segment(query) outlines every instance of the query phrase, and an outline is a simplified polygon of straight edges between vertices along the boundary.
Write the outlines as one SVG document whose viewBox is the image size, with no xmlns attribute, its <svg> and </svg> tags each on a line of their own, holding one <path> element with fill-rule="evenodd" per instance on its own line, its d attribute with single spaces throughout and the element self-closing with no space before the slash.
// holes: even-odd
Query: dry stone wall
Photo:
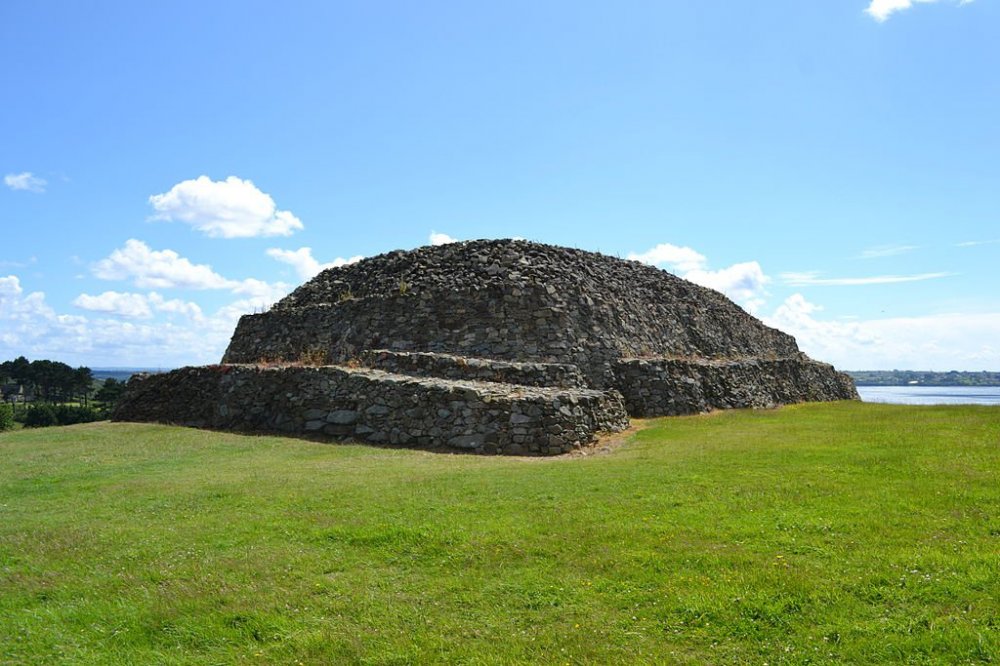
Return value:
<svg viewBox="0 0 1000 666">
<path fill-rule="evenodd" d="M 127 394 L 113 416 L 117 420 L 152 421 L 197 427 L 250 432 L 273 432 L 297 435 L 311 435 L 428 449 L 445 448 L 489 454 L 526 455 L 553 455 L 568 452 L 594 441 L 599 432 L 617 431 L 627 427 L 628 419 L 621 396 L 616 391 L 519 386 L 491 382 L 461 381 L 401 375 L 378 370 L 335 367 L 265 367 L 250 365 L 225 365 L 184 368 L 163 374 L 136 377 L 129 383 Z"/>
<path fill-rule="evenodd" d="M 769 406 L 804 401 L 857 399 L 853 382 L 845 375 L 800 353 L 793 337 L 763 324 L 718 292 L 691 283 L 653 267 L 580 250 L 510 240 L 466 242 L 386 254 L 322 272 L 264 313 L 242 316 L 220 366 L 184 369 L 131 382 L 116 419 L 158 421 L 232 430 L 285 432 L 427 448 L 447 447 L 487 453 L 548 455 L 565 452 L 593 440 L 597 432 L 621 430 L 627 423 L 626 411 L 635 416 L 686 414 L 720 408 Z"/>
<path fill-rule="evenodd" d="M 614 366 L 615 384 L 624 396 L 628 414 L 639 417 L 689 414 L 717 409 L 773 407 L 782 404 L 839 399 L 857 399 L 856 389 L 848 377 L 835 371 L 829 365 L 803 358 L 799 359 L 716 361 L 681 359 L 622 359 Z"/>
<path fill-rule="evenodd" d="M 576 365 L 595 388 L 611 386 L 611 365 L 616 359 L 629 357 L 782 358 L 798 356 L 794 338 L 761 323 L 721 294 L 646 265 L 579 250 L 509 240 L 467 242 L 385 254 L 348 266 L 326 270 L 275 305 L 270 312 L 242 317 L 223 360 L 234 364 L 280 359 L 292 360 L 322 352 L 330 362 L 346 362 L 368 349 L 435 352 L 518 361 L 536 361 Z"/>
<path fill-rule="evenodd" d="M 485 381 L 526 386 L 567 388 L 587 388 L 586 380 L 575 365 L 566 364 L 531 362 L 516 362 L 424 352 L 395 352 L 387 350 L 369 350 L 359 354 L 358 363 L 363 366 L 401 374 L 459 380 Z"/>
</svg>

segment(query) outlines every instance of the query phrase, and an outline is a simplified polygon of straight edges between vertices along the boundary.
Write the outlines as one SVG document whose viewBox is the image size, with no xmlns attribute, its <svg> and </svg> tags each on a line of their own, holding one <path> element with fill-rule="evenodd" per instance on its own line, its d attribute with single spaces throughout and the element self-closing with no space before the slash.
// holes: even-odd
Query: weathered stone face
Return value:
<svg viewBox="0 0 1000 666">
<path fill-rule="evenodd" d="M 141 377 L 129 383 L 129 389 L 114 418 L 121 420 L 150 420 L 199 427 L 252 432 L 268 431 L 299 435 L 311 435 L 424 448 L 452 448 L 490 454 L 551 455 L 565 453 L 594 441 L 599 432 L 625 429 L 629 421 L 619 393 L 577 388 L 528 387 L 490 382 L 445 380 L 387 373 L 379 370 L 332 367 L 262 367 L 250 365 L 221 365 L 177 370 L 169 373 Z"/>
<path fill-rule="evenodd" d="M 468 242 L 389 253 L 348 266 L 327 270 L 292 293 L 267 313 L 242 317 L 223 362 L 257 362 L 263 359 L 296 359 L 305 354 L 321 352 L 333 362 L 344 362 L 369 349 L 442 352 L 474 357 L 576 364 L 595 386 L 611 385 L 610 364 L 617 359 L 634 357 L 755 358 L 787 358 L 799 354 L 793 338 L 763 324 L 720 294 L 650 266 L 578 250 L 510 240 Z"/>
<path fill-rule="evenodd" d="M 418 446 L 447 446 L 481 452 L 557 454 L 591 440 L 595 431 L 625 427 L 618 411 L 623 403 L 630 414 L 647 416 L 690 413 L 717 408 L 760 407 L 793 402 L 858 398 L 850 378 L 800 353 L 793 337 L 764 325 L 722 295 L 652 267 L 579 250 L 508 240 L 467 242 L 386 254 L 322 273 L 264 313 L 242 317 L 222 361 L 227 364 L 289 363 L 350 366 L 316 368 L 320 378 L 301 368 L 256 375 L 245 366 L 227 365 L 242 381 L 233 386 L 227 372 L 185 370 L 138 382 L 115 417 L 140 420 L 166 420 L 232 429 L 302 432 Z M 170 385 L 171 396 L 183 390 L 199 398 L 165 411 L 156 405 Z M 458 408 L 450 397 L 460 383 L 472 402 Z"/>
</svg>

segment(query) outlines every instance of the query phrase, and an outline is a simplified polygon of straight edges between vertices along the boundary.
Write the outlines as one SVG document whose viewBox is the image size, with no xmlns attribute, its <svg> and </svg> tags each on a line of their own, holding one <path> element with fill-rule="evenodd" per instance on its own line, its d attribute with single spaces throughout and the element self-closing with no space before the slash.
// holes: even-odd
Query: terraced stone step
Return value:
<svg viewBox="0 0 1000 666">
<path fill-rule="evenodd" d="M 642 417 L 697 413 L 722 408 L 758 408 L 801 402 L 851 398 L 856 396 L 853 382 L 847 376 L 837 372 L 830 365 L 818 362 L 801 354 L 785 358 L 750 358 L 723 360 L 696 358 L 641 358 L 621 359 L 613 363 L 614 385 L 623 394 L 629 414 Z"/>
<path fill-rule="evenodd" d="M 381 349 L 363 351 L 357 359 L 363 366 L 400 374 L 458 380 L 470 380 L 540 387 L 587 388 L 588 384 L 577 366 L 563 363 L 529 362 L 507 361 L 431 352 L 404 352 Z"/>
<path fill-rule="evenodd" d="M 600 431 L 622 431 L 629 423 L 620 393 L 576 388 L 533 387 L 493 382 L 418 377 L 365 368 L 237 365 L 187 367 L 167 373 L 134 378 L 129 384 L 127 394 L 113 415 L 114 420 L 147 421 L 238 431 L 301 434 L 422 448 L 451 448 L 491 454 L 528 455 L 553 455 L 567 452 L 594 441 Z"/>
</svg>

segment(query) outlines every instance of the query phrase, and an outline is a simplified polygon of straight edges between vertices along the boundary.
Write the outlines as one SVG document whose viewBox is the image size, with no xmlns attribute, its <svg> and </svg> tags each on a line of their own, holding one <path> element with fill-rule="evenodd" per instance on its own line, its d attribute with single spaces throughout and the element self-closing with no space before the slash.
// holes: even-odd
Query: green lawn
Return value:
<svg viewBox="0 0 1000 666">
<path fill-rule="evenodd" d="M 449 455 L 217 433 L 161 426 L 103 423 L 0 434 L 0 664 L 126 664 L 691 663 L 984 663 L 1000 661 L 1000 409 L 984 407 L 911 407 L 841 403 L 657 420 L 610 452 L 585 457 L 535 460 Z"/>
</svg>

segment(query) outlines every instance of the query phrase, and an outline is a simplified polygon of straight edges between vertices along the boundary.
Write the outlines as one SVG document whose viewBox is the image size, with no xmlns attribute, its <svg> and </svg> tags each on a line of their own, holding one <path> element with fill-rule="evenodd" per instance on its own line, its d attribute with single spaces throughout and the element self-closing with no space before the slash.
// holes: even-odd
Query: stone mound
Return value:
<svg viewBox="0 0 1000 666">
<path fill-rule="evenodd" d="M 598 431 L 625 427 L 623 406 L 634 416 L 684 414 L 719 408 L 771 406 L 784 403 L 858 398 L 850 378 L 801 354 L 793 337 L 763 324 L 721 294 L 652 267 L 591 252 L 515 240 L 483 240 L 392 252 L 324 272 L 294 291 L 266 313 L 242 316 L 218 370 L 185 370 L 140 380 L 115 417 L 132 420 L 168 420 L 169 394 L 196 385 L 193 401 L 176 407 L 172 421 L 220 428 L 307 432 L 424 447 L 449 446 L 496 453 L 559 453 L 592 441 Z M 324 422 L 331 414 L 368 414 L 372 407 L 380 418 L 343 423 Z M 467 391 L 470 403 L 457 411 L 451 407 L 455 390 Z M 269 372 L 250 371 L 247 364 L 269 366 Z M 530 395 L 532 407 L 525 412 L 519 404 Z M 307 372 L 300 365 L 322 365 Z M 195 408 L 200 395 L 208 405 Z"/>
<path fill-rule="evenodd" d="M 714 358 L 790 358 L 800 353 L 793 337 L 762 324 L 723 295 L 650 266 L 595 253 L 516 240 L 464 242 L 388 253 L 350 265 L 326 270 L 275 305 L 269 313 L 243 317 L 224 357 L 225 362 L 256 362 L 262 359 L 296 359 L 319 350 L 335 362 L 347 361 L 368 348 L 438 352 L 489 358 L 574 363 L 598 386 L 611 385 L 610 362 L 620 358 L 649 357 Z"/>
</svg>

